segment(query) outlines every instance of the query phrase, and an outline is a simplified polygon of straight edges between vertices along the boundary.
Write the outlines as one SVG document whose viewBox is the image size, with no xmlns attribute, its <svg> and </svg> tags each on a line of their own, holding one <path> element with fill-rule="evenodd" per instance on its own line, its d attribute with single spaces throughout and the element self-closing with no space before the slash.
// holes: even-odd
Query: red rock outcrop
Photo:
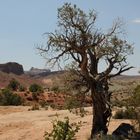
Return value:
<svg viewBox="0 0 140 140">
<path fill-rule="evenodd" d="M 0 65 L 0 71 L 7 73 L 13 73 L 17 75 L 20 75 L 24 73 L 23 66 L 15 62 L 7 62 L 9 63 L 1 64 Z"/>
</svg>

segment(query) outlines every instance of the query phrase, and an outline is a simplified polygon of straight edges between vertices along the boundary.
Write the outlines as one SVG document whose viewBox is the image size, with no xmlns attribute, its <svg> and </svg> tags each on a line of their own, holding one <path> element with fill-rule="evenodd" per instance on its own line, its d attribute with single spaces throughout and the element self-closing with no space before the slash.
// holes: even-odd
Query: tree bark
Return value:
<svg viewBox="0 0 140 140">
<path fill-rule="evenodd" d="M 107 126 L 109 119 L 111 116 L 111 112 L 110 105 L 107 103 L 110 102 L 110 97 L 108 93 L 108 88 L 103 88 L 103 85 L 95 85 L 97 86 L 92 86 L 91 90 L 91 94 L 93 103 L 93 118 L 91 134 L 91 140 L 93 140 L 93 139 L 96 135 L 100 133 L 107 134 L 108 130 Z"/>
</svg>

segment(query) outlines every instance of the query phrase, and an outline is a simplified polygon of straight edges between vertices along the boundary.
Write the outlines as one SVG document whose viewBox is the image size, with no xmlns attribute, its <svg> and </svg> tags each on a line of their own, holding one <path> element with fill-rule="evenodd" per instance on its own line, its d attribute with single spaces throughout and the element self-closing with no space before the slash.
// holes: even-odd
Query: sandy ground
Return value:
<svg viewBox="0 0 140 140">
<path fill-rule="evenodd" d="M 91 108 L 85 108 L 90 112 L 86 116 L 82 118 L 73 114 L 68 111 L 64 110 L 59 111 L 51 110 L 42 110 L 44 109 L 33 111 L 29 111 L 27 110 L 31 107 L 18 106 L 16 107 L 10 106 L 12 107 L 0 107 L 0 140 L 44 140 L 44 138 L 43 136 L 45 131 L 51 131 L 52 127 L 52 121 L 58 118 L 58 119 L 62 119 L 67 116 L 69 117 L 72 122 L 75 122 L 82 121 L 82 126 L 76 137 L 77 140 L 87 140 L 90 134 L 92 118 L 92 115 Z M 118 127 L 119 124 L 123 122 L 130 123 L 130 121 L 128 120 L 111 120 L 111 122 L 109 128 L 109 133 L 111 133 L 114 129 Z"/>
</svg>

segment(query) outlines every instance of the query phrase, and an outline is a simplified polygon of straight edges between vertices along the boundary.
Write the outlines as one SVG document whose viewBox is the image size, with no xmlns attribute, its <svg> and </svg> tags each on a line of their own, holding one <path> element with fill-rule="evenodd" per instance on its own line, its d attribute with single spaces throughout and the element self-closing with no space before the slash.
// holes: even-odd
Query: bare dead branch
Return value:
<svg viewBox="0 0 140 140">
<path fill-rule="evenodd" d="M 121 74 L 126 71 L 130 70 L 131 69 L 135 67 L 129 66 L 131 67 L 124 68 L 120 68 L 120 69 L 117 73 L 113 74 L 110 74 L 108 77 L 109 79 L 117 76 Z"/>
</svg>

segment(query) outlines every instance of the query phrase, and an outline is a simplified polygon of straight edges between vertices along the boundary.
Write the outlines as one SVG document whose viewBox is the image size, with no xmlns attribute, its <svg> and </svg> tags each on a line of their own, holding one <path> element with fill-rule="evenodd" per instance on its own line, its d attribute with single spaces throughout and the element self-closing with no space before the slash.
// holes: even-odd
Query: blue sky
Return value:
<svg viewBox="0 0 140 140">
<path fill-rule="evenodd" d="M 57 17 L 57 8 L 61 7 L 64 2 L 69 2 L 76 5 L 82 9 L 88 12 L 89 9 L 95 9 L 98 14 L 97 24 L 98 23 L 100 27 L 106 30 L 112 25 L 113 20 L 119 17 L 123 19 L 126 24 L 124 28 L 125 28 L 127 33 L 126 38 L 130 43 L 134 43 L 134 47 L 135 47 L 133 56 L 129 56 L 128 60 L 130 64 L 136 68 L 124 74 L 132 74 L 137 75 L 140 68 L 140 54 L 139 56 L 140 50 L 140 0 L 0 0 L 0 63 L 3 63 L 11 61 L 15 61 L 23 65 L 25 70 L 29 70 L 33 65 L 33 67 L 44 68 L 45 66 L 45 61 L 38 53 L 35 46 L 43 41 L 43 36 L 41 35 L 45 32 L 52 32 L 56 29 Z"/>
</svg>

